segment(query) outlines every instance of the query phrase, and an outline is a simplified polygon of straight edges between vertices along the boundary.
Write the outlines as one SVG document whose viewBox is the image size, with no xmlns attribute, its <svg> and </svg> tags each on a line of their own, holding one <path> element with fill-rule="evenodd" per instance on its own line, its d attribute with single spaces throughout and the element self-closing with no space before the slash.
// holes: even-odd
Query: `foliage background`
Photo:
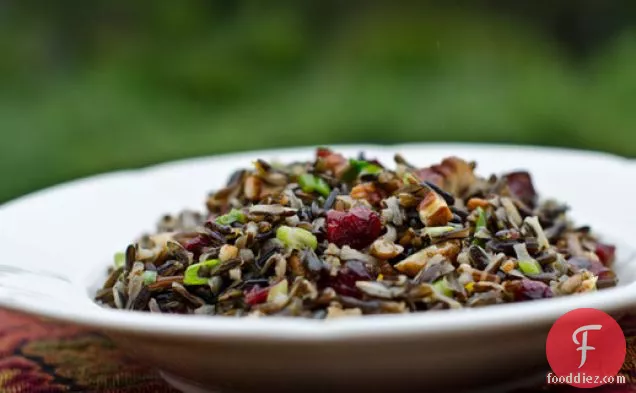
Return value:
<svg viewBox="0 0 636 393">
<path fill-rule="evenodd" d="M 0 188 L 0 202 L 64 180 L 119 168 L 138 167 L 177 158 L 241 150 L 300 145 L 365 142 L 458 141 L 536 144 L 599 150 L 636 157 L 636 32 L 634 3 L 613 1 L 465 1 L 377 2 L 313 1 L 289 2 L 225 1 L 62 1 L 0 0 Z"/>
</svg>

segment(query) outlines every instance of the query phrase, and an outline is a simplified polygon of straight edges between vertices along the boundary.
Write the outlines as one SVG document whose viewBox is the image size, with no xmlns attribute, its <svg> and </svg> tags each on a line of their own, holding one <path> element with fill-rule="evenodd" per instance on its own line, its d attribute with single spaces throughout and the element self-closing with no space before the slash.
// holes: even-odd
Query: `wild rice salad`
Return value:
<svg viewBox="0 0 636 393">
<path fill-rule="evenodd" d="M 468 307 L 533 300 L 593 291 L 616 285 L 616 276 L 611 269 L 615 247 L 598 241 L 587 226 L 575 227 L 566 217 L 567 206 L 551 200 L 539 203 L 530 175 L 522 170 L 484 179 L 474 173 L 475 163 L 450 156 L 438 164 L 422 168 L 411 165 L 401 156 L 396 154 L 394 171 L 371 157 L 349 159 L 326 148 L 318 148 L 314 160 L 284 165 L 257 160 L 252 169 L 238 170 L 229 178 L 226 187 L 209 195 L 206 213 L 185 211 L 177 216 L 166 215 L 159 221 L 157 234 L 144 236 L 117 255 L 106 282 L 96 296 L 97 302 L 113 308 L 154 312 L 236 316 L 296 316 L 319 319 L 362 314 L 400 313 Z"/>
</svg>

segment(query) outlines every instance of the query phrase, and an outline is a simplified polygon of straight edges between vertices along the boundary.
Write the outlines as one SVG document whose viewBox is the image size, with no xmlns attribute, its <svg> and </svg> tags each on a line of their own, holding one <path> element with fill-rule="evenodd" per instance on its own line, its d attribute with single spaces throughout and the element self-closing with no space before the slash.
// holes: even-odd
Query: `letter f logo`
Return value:
<svg viewBox="0 0 636 393">
<path fill-rule="evenodd" d="M 582 368 L 586 361 L 586 355 L 588 350 L 595 350 L 596 348 L 587 345 L 588 331 L 591 330 L 601 330 L 602 325 L 585 325 L 575 330 L 572 336 L 572 339 L 574 343 L 581 346 L 577 348 L 577 351 L 581 351 L 581 362 L 578 368 Z M 577 334 L 582 332 L 582 338 L 581 342 L 578 341 Z"/>
</svg>

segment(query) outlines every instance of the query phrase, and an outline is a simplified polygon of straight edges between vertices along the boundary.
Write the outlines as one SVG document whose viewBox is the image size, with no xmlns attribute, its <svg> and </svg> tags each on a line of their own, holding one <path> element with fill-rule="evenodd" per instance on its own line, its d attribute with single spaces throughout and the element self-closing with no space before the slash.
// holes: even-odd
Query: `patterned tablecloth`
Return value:
<svg viewBox="0 0 636 393">
<path fill-rule="evenodd" d="M 45 321 L 32 317 L 0 309 L 0 393 L 14 393 L 93 392 L 126 393 L 167 392 L 177 392 L 165 383 L 153 370 L 130 359 L 110 341 L 99 333 L 76 326 Z M 622 323 L 627 339 L 627 357 L 621 373 L 627 377 L 628 385 L 608 385 L 592 390 L 606 392 L 636 392 L 636 317 Z M 515 393 L 536 391 L 553 392 L 572 392 L 579 389 L 563 386 L 539 386 L 532 388 L 524 389 Z"/>
</svg>

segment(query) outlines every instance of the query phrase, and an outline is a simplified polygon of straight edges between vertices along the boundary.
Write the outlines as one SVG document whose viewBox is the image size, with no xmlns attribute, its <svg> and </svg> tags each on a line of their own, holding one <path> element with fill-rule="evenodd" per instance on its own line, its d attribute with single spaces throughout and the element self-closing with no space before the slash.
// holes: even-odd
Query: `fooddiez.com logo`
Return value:
<svg viewBox="0 0 636 393">
<path fill-rule="evenodd" d="M 624 383 L 626 377 L 617 375 L 624 362 L 626 351 L 626 344 L 624 335 L 618 323 L 609 315 L 599 310 L 587 308 L 570 311 L 557 320 L 550 330 L 546 343 L 546 355 L 553 372 L 548 374 L 548 383 L 564 383 L 581 388 L 590 388 L 609 383 Z"/>
</svg>

